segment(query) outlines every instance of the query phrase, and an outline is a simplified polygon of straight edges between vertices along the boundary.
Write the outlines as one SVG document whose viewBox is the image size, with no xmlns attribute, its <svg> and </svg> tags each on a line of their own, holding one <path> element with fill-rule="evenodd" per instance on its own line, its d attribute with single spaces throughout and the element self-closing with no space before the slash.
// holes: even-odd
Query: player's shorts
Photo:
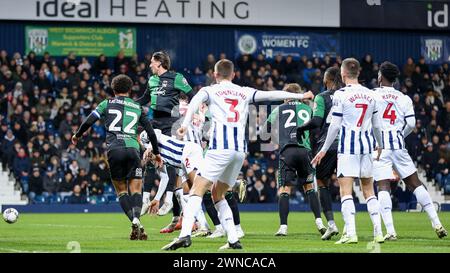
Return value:
<svg viewBox="0 0 450 273">
<path fill-rule="evenodd" d="M 337 165 L 337 177 L 352 177 L 365 178 L 369 178 L 373 177 L 373 161 L 372 154 L 362 154 L 358 155 L 348 154 L 338 154 Z"/>
<path fill-rule="evenodd" d="M 209 150 L 207 151 L 202 165 L 199 169 L 197 174 L 214 183 L 218 181 L 228 184 L 231 188 L 235 184 L 245 159 L 245 153 L 233 150 Z"/>
<path fill-rule="evenodd" d="M 187 142 L 183 150 L 182 157 L 182 167 L 185 172 L 185 174 L 188 174 L 197 169 L 198 170 L 203 164 L 204 159 L 203 158 L 203 150 L 200 145 L 195 143 L 189 142 Z"/>
<path fill-rule="evenodd" d="M 337 167 L 337 149 L 331 149 L 329 150 L 328 150 L 324 158 L 322 159 L 320 164 L 316 166 L 316 175 L 315 173 L 316 179 L 325 180 L 330 178 L 334 173 Z"/>
<path fill-rule="evenodd" d="M 313 183 L 313 168 L 311 164 L 312 159 L 310 150 L 301 147 L 295 146 L 287 146 L 281 151 L 279 161 L 278 187 L 289 186 L 298 186 L 298 180 L 303 181 L 307 180 L 305 183 Z"/>
<path fill-rule="evenodd" d="M 143 169 L 142 169 L 140 156 L 138 150 L 134 148 L 123 148 L 121 149 L 116 149 L 112 150 L 107 153 L 110 170 L 111 179 L 114 180 L 139 179 L 141 179 L 143 175 Z"/>
<path fill-rule="evenodd" d="M 394 169 L 397 172 L 401 179 L 405 178 L 411 175 L 417 171 L 417 170 L 407 150 L 382 150 L 382 152 L 379 161 L 374 160 L 373 164 L 373 168 L 374 180 L 378 181 L 395 179 L 393 172 Z M 374 153 L 374 157 L 376 157 L 376 153 Z"/>
<path fill-rule="evenodd" d="M 173 130 L 172 131 L 173 124 L 179 119 L 175 117 L 161 117 L 159 118 L 155 118 L 151 120 L 152 127 L 155 129 L 159 129 L 165 135 L 169 136 L 176 135 L 175 126 Z"/>
</svg>

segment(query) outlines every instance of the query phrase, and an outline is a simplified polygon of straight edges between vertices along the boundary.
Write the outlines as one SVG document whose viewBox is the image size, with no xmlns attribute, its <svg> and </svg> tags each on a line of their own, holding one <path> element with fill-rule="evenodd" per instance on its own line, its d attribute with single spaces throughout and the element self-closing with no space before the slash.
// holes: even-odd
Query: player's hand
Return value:
<svg viewBox="0 0 450 273">
<path fill-rule="evenodd" d="M 73 135 L 71 140 L 72 142 L 72 144 L 77 145 L 79 138 L 78 138 L 74 135 Z"/>
<path fill-rule="evenodd" d="M 313 160 L 311 162 L 312 165 L 315 166 L 320 165 L 322 159 L 325 157 L 326 153 L 327 152 L 321 151 L 313 158 Z"/>
<path fill-rule="evenodd" d="M 308 99 L 312 100 L 314 97 L 314 95 L 312 91 L 309 91 L 303 94 L 304 95 L 303 99 Z"/>
<path fill-rule="evenodd" d="M 163 165 L 163 161 L 161 156 L 160 155 L 160 154 L 156 155 L 155 155 L 153 159 L 155 167 L 158 169 L 162 169 Z"/>
<path fill-rule="evenodd" d="M 177 130 L 177 137 L 181 140 L 183 139 L 187 131 L 187 128 L 183 126 L 181 127 Z"/>
<path fill-rule="evenodd" d="M 146 163 L 150 161 L 148 160 L 151 160 L 153 156 L 152 151 L 151 149 L 146 149 L 143 155 L 144 162 L 146 162 Z"/>
<path fill-rule="evenodd" d="M 382 148 L 378 147 L 376 148 L 377 150 L 377 154 L 376 161 L 379 161 L 382 151 Z"/>
<path fill-rule="evenodd" d="M 149 209 L 149 213 L 152 214 L 156 214 L 158 212 L 160 204 L 160 201 L 155 199 L 151 201 Z"/>
</svg>

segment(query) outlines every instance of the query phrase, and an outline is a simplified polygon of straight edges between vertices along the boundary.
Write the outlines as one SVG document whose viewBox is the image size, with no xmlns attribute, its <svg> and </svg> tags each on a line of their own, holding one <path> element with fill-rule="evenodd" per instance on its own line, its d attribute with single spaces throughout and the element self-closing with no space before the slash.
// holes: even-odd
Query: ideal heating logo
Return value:
<svg viewBox="0 0 450 273">
<path fill-rule="evenodd" d="M 449 15 L 448 10 L 448 4 L 444 4 L 442 9 L 437 8 L 433 9 L 433 7 L 431 3 L 430 2 L 427 6 L 427 23 L 428 27 L 432 27 L 445 28 L 449 26 L 448 23 L 448 19 Z"/>
</svg>

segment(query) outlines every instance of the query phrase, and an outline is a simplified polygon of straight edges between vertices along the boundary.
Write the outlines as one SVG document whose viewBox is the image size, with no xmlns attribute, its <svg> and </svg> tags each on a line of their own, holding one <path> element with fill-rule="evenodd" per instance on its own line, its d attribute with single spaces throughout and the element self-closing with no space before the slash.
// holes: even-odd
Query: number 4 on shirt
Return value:
<svg viewBox="0 0 450 273">
<path fill-rule="evenodd" d="M 385 119 L 389 119 L 390 120 L 390 124 L 392 125 L 394 124 L 397 117 L 396 118 L 395 110 L 391 110 L 393 103 L 389 103 L 386 108 L 383 114 L 383 118 Z M 389 112 L 390 110 L 390 114 Z"/>
</svg>

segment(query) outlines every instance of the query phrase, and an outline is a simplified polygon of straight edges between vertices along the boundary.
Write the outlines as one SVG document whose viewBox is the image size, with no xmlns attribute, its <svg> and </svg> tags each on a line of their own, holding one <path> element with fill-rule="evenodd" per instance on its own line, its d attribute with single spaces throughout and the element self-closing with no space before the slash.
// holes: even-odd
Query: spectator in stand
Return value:
<svg viewBox="0 0 450 273">
<path fill-rule="evenodd" d="M 69 204 L 82 204 L 87 203 L 87 201 L 86 196 L 82 195 L 81 193 L 81 189 L 79 185 L 75 185 L 73 188 L 72 194 L 69 196 L 68 201 Z"/>
<path fill-rule="evenodd" d="M 30 200 L 34 200 L 35 196 L 37 195 L 41 195 L 48 196 L 47 192 L 44 192 L 43 183 L 43 179 L 41 176 L 40 169 L 38 168 L 33 168 L 32 174 L 29 180 L 29 191 L 28 195 Z"/>
<path fill-rule="evenodd" d="M 29 183 L 28 185 L 31 168 L 31 164 L 30 160 L 27 156 L 24 149 L 20 148 L 17 155 L 14 157 L 13 164 L 13 171 L 16 178 L 17 182 L 19 182 L 22 188 L 22 193 L 27 194 L 28 194 L 29 188 Z"/>
<path fill-rule="evenodd" d="M 67 172 L 66 174 L 65 172 L 64 179 L 59 183 L 58 188 L 58 193 L 61 197 L 63 199 L 67 196 L 68 196 L 72 195 L 72 191 L 74 187 L 74 181 L 73 176 L 71 172 Z"/>
</svg>

